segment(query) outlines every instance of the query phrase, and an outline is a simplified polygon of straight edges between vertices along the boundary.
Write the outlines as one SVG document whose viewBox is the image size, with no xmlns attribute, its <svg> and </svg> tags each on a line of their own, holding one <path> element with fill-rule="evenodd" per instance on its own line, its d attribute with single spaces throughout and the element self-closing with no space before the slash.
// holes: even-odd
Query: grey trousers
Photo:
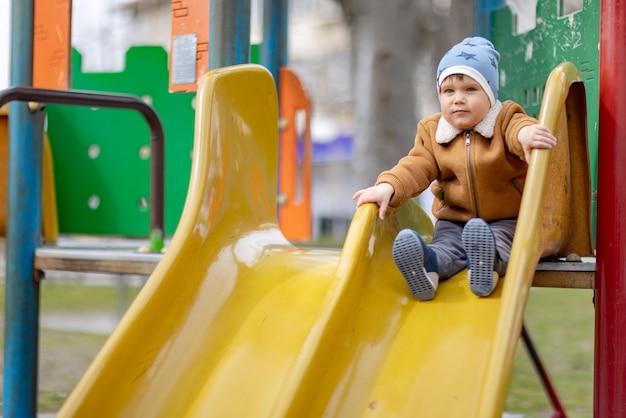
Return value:
<svg viewBox="0 0 626 418">
<path fill-rule="evenodd" d="M 466 222 L 456 222 L 444 220 L 436 220 L 433 239 L 429 246 L 436 254 L 438 259 L 438 272 L 440 280 L 444 280 L 452 276 L 467 267 L 467 262 L 465 250 L 462 244 L 462 233 Z M 494 236 L 496 245 L 497 257 L 500 261 L 497 271 L 500 276 L 504 276 L 510 255 L 517 218 L 512 218 L 488 222 Z"/>
</svg>

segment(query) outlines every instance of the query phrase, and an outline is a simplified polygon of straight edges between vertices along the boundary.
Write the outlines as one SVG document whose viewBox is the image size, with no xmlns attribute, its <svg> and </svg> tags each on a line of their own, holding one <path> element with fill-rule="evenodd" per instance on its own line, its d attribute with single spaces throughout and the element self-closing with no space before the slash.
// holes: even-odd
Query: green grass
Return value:
<svg viewBox="0 0 626 418">
<path fill-rule="evenodd" d="M 69 393 L 76 384 L 109 336 L 80 332 L 71 332 L 49 329 L 41 327 L 39 335 L 39 369 L 38 412 L 55 412 L 59 410 Z M 43 281 L 40 292 L 40 312 L 42 319 L 48 314 L 71 314 L 79 315 L 103 313 L 114 315 L 119 311 L 121 302 L 118 288 L 114 286 L 88 286 L 80 284 L 64 284 Z M 4 317 L 5 285 L 0 283 L 0 317 Z M 131 287 L 124 295 L 127 306 L 139 289 Z M 4 347 L 4 319 L 0 323 L 0 347 Z M 0 358 L 0 367 L 4 359 Z"/>
<path fill-rule="evenodd" d="M 40 333 L 39 395 L 38 402 L 38 411 L 43 412 L 55 412 L 59 410 L 71 390 L 76 384 L 107 339 L 106 335 L 67 332 L 50 330 L 43 328 Z"/>
<path fill-rule="evenodd" d="M 594 315 L 591 290 L 548 289 L 534 288 L 531 292 L 525 318 L 525 323 L 564 406 L 569 418 L 587 418 L 592 416 Z M 56 412 L 106 340 L 107 336 L 42 329 L 40 333 L 40 371 L 38 408 L 40 412 Z M 41 294 L 41 314 L 54 313 L 70 313 L 79 314 L 104 312 L 114 314 L 119 307 L 119 298 L 116 287 L 104 287 L 54 284 L 50 282 L 43 284 Z M 527 418 L 551 417 L 551 406 L 523 345 L 520 341 L 518 348 L 506 406 L 506 412 L 519 414 Z M 4 304 L 4 286 L 0 285 L 0 309 Z M 135 296 L 137 289 L 130 289 L 129 299 Z M 0 332 L 0 343 L 4 333 Z"/>
<path fill-rule="evenodd" d="M 570 289 L 555 289 L 533 288 L 530 295 L 525 317 L 525 324 L 563 406 L 569 418 L 587 418 L 593 416 L 593 362 L 594 340 L 594 310 L 592 300 L 593 294 L 592 290 Z M 506 406 L 506 410 L 510 412 L 522 413 L 527 417 L 551 417 L 551 405 L 528 355 L 524 345 L 521 341 L 518 348 Z"/>
<path fill-rule="evenodd" d="M 80 284 L 70 284 L 44 283 L 41 292 L 41 312 L 88 313 L 115 312 L 120 302 L 119 297 L 119 290 L 117 286 L 88 286 Z M 135 287 L 129 287 L 123 304 L 127 306 L 137 294 L 139 289 Z"/>
</svg>

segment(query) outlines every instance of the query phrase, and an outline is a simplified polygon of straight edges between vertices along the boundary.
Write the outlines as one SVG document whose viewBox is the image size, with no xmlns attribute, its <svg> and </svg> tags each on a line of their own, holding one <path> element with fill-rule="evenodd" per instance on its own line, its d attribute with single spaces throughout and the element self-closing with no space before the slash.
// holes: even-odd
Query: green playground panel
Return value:
<svg viewBox="0 0 626 418">
<path fill-rule="evenodd" d="M 528 113 L 537 116 L 539 112 L 545 84 L 551 70 L 563 61 L 569 61 L 575 64 L 580 72 L 585 84 L 588 118 L 588 135 L 591 178 L 593 235 L 595 236 L 598 138 L 599 98 L 599 53 L 598 49 L 600 32 L 600 2 L 595 0 L 584 0 L 582 9 L 571 14 L 560 16 L 559 9 L 562 2 L 558 0 L 538 0 L 537 5 L 537 24 L 534 29 L 522 34 L 515 34 L 514 18 L 508 6 L 498 9 L 492 13 L 492 41 L 501 54 L 500 67 L 500 99 L 513 99 L 522 105 Z"/>
<path fill-rule="evenodd" d="M 136 236 L 148 237 L 149 232 L 150 207 L 150 137 L 148 125 L 139 113 L 133 110 L 81 107 L 80 106 L 50 105 L 46 107 L 48 118 L 48 130 L 53 156 L 60 233 Z M 114 73 L 82 73 L 81 54 L 74 50 L 72 56 L 72 89 L 130 94 L 141 97 L 154 107 L 160 117 L 165 137 L 165 234 L 171 235 L 177 226 L 186 195 L 191 167 L 191 153 L 193 145 L 194 114 L 193 101 L 196 93 L 169 93 L 168 88 L 168 59 L 166 51 L 160 47 L 132 47 L 127 51 L 125 70 Z"/>
<path fill-rule="evenodd" d="M 130 110 L 54 105 L 47 105 L 48 129 L 53 156 L 60 233 L 147 237 L 149 233 L 150 203 L 150 140 L 148 125 L 137 111 Z M 163 126 L 165 138 L 165 190 L 164 194 L 165 234 L 170 237 L 177 227 L 187 193 L 191 164 L 195 112 L 194 105 L 195 93 L 170 93 L 168 89 L 169 77 L 167 52 L 160 46 L 130 47 L 126 54 L 126 64 L 123 71 L 111 73 L 82 73 L 82 57 L 78 51 L 72 50 L 72 89 L 129 94 L 143 98 L 155 108 Z M 259 46 L 254 44 L 251 48 L 251 62 L 259 62 Z"/>
</svg>

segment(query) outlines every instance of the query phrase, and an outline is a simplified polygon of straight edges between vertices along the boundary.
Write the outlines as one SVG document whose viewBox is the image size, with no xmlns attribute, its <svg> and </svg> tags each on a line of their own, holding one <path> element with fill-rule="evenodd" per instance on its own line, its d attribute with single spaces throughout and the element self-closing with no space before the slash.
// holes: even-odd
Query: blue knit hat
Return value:
<svg viewBox="0 0 626 418">
<path fill-rule="evenodd" d="M 445 78 L 453 74 L 462 74 L 470 76 L 478 82 L 488 95 L 492 106 L 494 105 L 498 97 L 498 85 L 499 81 L 498 66 L 500 55 L 489 40 L 481 37 L 469 37 L 454 46 L 444 55 L 439 64 L 437 71 L 437 89 L 439 90 L 442 82 Z"/>
</svg>

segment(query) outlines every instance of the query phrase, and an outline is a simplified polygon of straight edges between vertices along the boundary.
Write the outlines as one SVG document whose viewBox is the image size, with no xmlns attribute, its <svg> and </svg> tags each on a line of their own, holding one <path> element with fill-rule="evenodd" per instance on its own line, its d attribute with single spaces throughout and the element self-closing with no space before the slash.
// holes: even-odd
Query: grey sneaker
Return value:
<svg viewBox="0 0 626 418">
<path fill-rule="evenodd" d="M 469 283 L 470 290 L 475 294 L 479 296 L 487 296 L 493 292 L 497 283 L 499 276 L 494 270 L 496 259 L 496 249 L 494 236 L 488 224 L 483 220 L 479 218 L 473 218 L 467 222 L 463 230 L 462 241 L 467 256 Z"/>
<path fill-rule="evenodd" d="M 437 272 L 428 272 L 425 267 L 425 250 L 431 252 L 421 238 L 417 232 L 409 229 L 404 229 L 397 234 L 392 250 L 392 255 L 395 263 L 408 285 L 414 297 L 419 300 L 426 301 L 434 298 L 438 285 L 439 277 Z"/>
</svg>

